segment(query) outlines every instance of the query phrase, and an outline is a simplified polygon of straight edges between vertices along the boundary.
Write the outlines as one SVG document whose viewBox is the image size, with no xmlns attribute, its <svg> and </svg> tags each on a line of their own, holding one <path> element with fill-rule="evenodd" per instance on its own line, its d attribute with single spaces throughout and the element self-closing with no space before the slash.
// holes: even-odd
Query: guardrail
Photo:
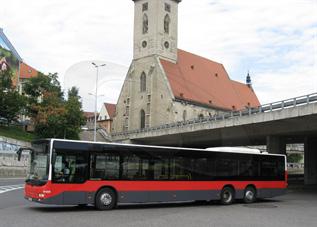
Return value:
<svg viewBox="0 0 317 227">
<path fill-rule="evenodd" d="M 256 114 L 267 112 L 270 112 L 306 105 L 314 103 L 317 103 L 317 93 L 313 93 L 311 94 L 297 97 L 284 100 L 262 105 L 257 107 L 249 108 L 243 110 L 227 112 L 227 113 L 216 114 L 212 116 L 204 117 L 197 118 L 184 121 L 180 121 L 172 123 L 160 125 L 161 126 L 152 127 L 141 129 L 126 131 L 127 132 L 112 133 L 112 137 L 119 136 L 127 136 L 131 134 L 135 134 L 154 131 L 166 129 L 171 128 L 178 128 L 186 126 L 200 123 L 220 121 L 232 118 L 246 116 L 250 116 Z"/>
<path fill-rule="evenodd" d="M 111 135 L 109 135 L 107 131 L 104 127 L 100 126 L 99 127 L 97 130 L 102 137 L 107 140 L 110 141 L 112 140 Z"/>
</svg>

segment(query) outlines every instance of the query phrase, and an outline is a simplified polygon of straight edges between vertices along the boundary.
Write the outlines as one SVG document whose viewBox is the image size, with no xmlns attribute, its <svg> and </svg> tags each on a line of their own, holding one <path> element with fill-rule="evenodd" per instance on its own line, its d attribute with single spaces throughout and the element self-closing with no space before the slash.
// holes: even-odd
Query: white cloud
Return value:
<svg viewBox="0 0 317 227">
<path fill-rule="evenodd" d="M 219 62 L 223 63 L 232 79 L 243 81 L 248 70 L 250 69 L 255 90 L 262 103 L 317 91 L 317 38 L 316 34 L 317 26 L 317 0 L 268 0 L 264 1 L 244 0 L 183 0 L 179 6 L 179 47 Z M 59 72 L 62 82 L 64 75 L 68 68 L 78 62 L 98 59 L 104 61 L 115 62 L 128 67 L 132 59 L 133 29 L 133 1 L 129 0 L 112 1 L 96 0 L 89 1 L 67 0 L 56 0 L 52 1 L 44 0 L 12 0 L 6 2 L 5 7 L 0 7 L 0 25 L 26 62 L 38 69 L 47 72 Z M 110 93 L 109 100 L 115 101 L 119 91 Z M 88 68 L 86 77 L 95 77 L 94 73 L 90 74 Z M 123 67 L 121 78 L 125 76 Z"/>
</svg>

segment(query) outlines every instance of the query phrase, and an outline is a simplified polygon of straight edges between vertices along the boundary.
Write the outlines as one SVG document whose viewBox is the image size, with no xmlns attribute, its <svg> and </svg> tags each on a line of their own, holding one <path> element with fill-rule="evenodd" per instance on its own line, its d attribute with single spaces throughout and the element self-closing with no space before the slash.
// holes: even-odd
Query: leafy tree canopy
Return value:
<svg viewBox="0 0 317 227">
<path fill-rule="evenodd" d="M 291 153 L 293 154 L 288 154 L 287 157 L 287 162 L 292 163 L 298 163 L 302 160 L 303 156 L 302 154 L 296 153 Z"/>
<path fill-rule="evenodd" d="M 8 125 L 13 121 L 15 121 L 18 119 L 18 115 L 22 113 L 24 109 L 26 104 L 26 100 L 25 97 L 21 96 L 15 89 L 12 83 L 13 74 L 11 70 L 6 70 L 4 71 L 0 71 L 0 117 L 3 119 L 1 120 L 5 119 Z"/>
<path fill-rule="evenodd" d="M 29 97 L 29 101 L 28 110 L 29 114 L 32 118 L 35 125 L 35 133 L 42 138 L 56 138 L 79 139 L 79 134 L 81 127 L 84 123 L 84 117 L 80 100 L 78 93 L 78 89 L 74 87 L 68 91 L 68 99 L 66 100 L 63 95 L 59 81 L 57 79 L 57 73 L 46 75 L 39 73 L 38 77 L 35 77 L 29 80 L 25 85 L 24 91 Z"/>
</svg>

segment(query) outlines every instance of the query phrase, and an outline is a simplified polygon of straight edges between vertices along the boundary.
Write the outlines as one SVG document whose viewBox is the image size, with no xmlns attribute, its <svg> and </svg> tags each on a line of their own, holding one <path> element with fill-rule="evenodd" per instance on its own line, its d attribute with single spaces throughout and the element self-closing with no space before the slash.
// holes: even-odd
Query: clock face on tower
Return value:
<svg viewBox="0 0 317 227">
<path fill-rule="evenodd" d="M 167 50 L 169 47 L 169 42 L 167 41 L 164 42 L 164 46 Z"/>
<path fill-rule="evenodd" d="M 147 42 L 145 41 L 142 42 L 142 47 L 145 48 L 146 48 L 147 44 Z"/>
</svg>

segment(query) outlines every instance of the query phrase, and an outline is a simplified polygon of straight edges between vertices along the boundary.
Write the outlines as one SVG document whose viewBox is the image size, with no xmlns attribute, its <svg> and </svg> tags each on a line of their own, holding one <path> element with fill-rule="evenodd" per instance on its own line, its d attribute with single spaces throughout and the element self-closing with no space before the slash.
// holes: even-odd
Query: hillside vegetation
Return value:
<svg viewBox="0 0 317 227">
<path fill-rule="evenodd" d="M 1 126 L 0 124 L 0 136 L 2 136 L 15 139 L 18 140 L 26 141 L 29 142 L 36 138 L 35 137 L 32 133 L 25 132 L 21 127 L 13 126 Z"/>
</svg>

